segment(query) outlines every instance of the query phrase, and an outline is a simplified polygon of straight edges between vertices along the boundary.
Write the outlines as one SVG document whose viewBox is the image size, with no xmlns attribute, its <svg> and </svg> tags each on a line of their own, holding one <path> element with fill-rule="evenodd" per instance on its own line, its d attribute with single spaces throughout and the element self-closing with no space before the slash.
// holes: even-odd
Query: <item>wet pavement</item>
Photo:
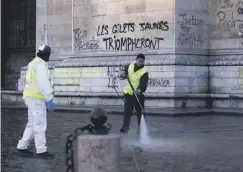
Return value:
<svg viewBox="0 0 243 172">
<path fill-rule="evenodd" d="M 243 117 L 229 116 L 220 116 L 183 117 L 174 118 L 172 117 L 147 117 L 148 126 L 152 141 L 150 145 L 142 146 L 143 152 L 135 151 L 136 158 L 141 172 L 243 172 Z M 47 143 L 49 151 L 56 154 L 56 158 L 52 160 L 46 160 L 30 158 L 24 158 L 16 155 L 16 146 L 18 141 L 21 137 L 26 123 L 27 117 L 26 111 L 20 110 L 10 110 L 2 109 L 1 117 L 2 123 L 1 142 L 2 150 L 2 172 L 65 172 L 65 143 L 67 135 L 75 129 L 89 123 L 89 115 L 76 113 L 52 113 L 48 114 L 48 120 Z M 121 156 L 120 160 L 122 168 L 120 172 L 136 172 L 133 159 L 133 154 L 129 147 L 133 144 L 140 146 L 136 140 L 136 118 L 133 116 L 131 129 L 128 135 L 122 135 L 121 146 Z M 116 115 L 109 115 L 109 122 L 113 125 L 112 132 L 118 134 L 121 124 L 122 116 Z M 30 147 L 34 149 L 33 142 Z"/>
</svg>

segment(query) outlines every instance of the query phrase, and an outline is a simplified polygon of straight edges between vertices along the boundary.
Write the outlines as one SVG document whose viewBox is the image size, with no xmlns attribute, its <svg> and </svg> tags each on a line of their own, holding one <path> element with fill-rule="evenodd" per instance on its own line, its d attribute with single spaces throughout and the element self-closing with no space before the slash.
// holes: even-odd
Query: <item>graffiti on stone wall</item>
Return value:
<svg viewBox="0 0 243 172">
<path fill-rule="evenodd" d="M 119 80 L 118 75 L 119 77 L 119 72 L 124 69 L 124 66 L 108 66 L 107 69 L 108 82 L 107 85 L 108 88 L 117 88 L 118 86 L 118 82 Z"/>
<path fill-rule="evenodd" d="M 168 79 L 160 78 L 149 78 L 148 85 L 148 86 L 155 87 L 170 87 L 170 83 Z"/>
<path fill-rule="evenodd" d="M 218 25 L 219 28 L 227 29 L 234 28 L 238 28 L 239 30 L 239 31 L 243 32 L 243 19 L 240 19 L 235 16 L 235 12 L 231 12 L 227 13 L 223 11 L 219 11 L 217 12 L 218 22 L 219 20 Z"/>
<path fill-rule="evenodd" d="M 73 30 L 74 38 L 74 49 L 77 53 L 78 52 L 85 50 L 95 50 L 99 49 L 99 41 L 95 39 L 94 40 L 94 36 L 91 40 L 87 40 L 87 30 L 82 30 L 79 28 Z"/>
<path fill-rule="evenodd" d="M 225 9 L 240 8 L 242 5 L 243 7 L 243 0 L 218 0 L 217 9 Z"/>
<path fill-rule="evenodd" d="M 243 35 L 243 19 L 236 15 L 236 12 L 233 11 L 229 12 L 222 11 L 218 11 L 217 13 L 218 23 L 218 28 L 223 29 L 236 29 L 236 34 L 238 35 L 239 39 L 241 45 L 243 45 L 243 39 L 241 35 L 242 33 Z M 231 37 L 233 37 L 232 35 Z"/>
<path fill-rule="evenodd" d="M 159 49 L 161 42 L 165 39 L 161 37 L 146 38 L 144 37 L 138 37 L 134 38 L 130 37 L 123 37 L 119 35 L 121 34 L 132 33 L 138 30 L 138 31 L 142 32 L 154 30 L 167 31 L 169 30 L 168 21 L 160 21 L 158 22 L 142 22 L 137 24 L 133 22 L 129 23 L 115 24 L 110 27 L 109 26 L 109 25 L 102 24 L 104 25 L 98 25 L 97 34 L 97 36 L 104 36 L 113 34 L 113 36 L 103 38 L 103 42 L 105 43 L 105 49 L 108 50 L 112 50 L 123 51 L 121 50 L 129 51 L 145 49 Z M 138 27 L 139 29 L 136 28 Z"/>
<path fill-rule="evenodd" d="M 105 38 L 102 40 L 105 42 L 106 50 L 118 50 L 116 51 L 122 50 L 131 51 L 139 49 L 159 49 L 160 45 L 160 41 L 164 40 L 163 38 L 155 37 L 153 39 L 147 38 L 134 38 L 126 37 L 116 38 L 116 36 L 113 37 Z"/>
<path fill-rule="evenodd" d="M 52 50 L 51 54 L 54 56 L 57 56 L 63 53 L 66 54 L 64 53 L 68 53 L 72 52 L 72 46 L 67 46 L 65 47 L 51 47 L 51 52 Z"/>
<path fill-rule="evenodd" d="M 120 80 L 118 76 L 119 76 L 119 72 L 124 69 L 124 66 L 110 66 L 108 67 L 107 68 L 108 83 L 107 86 L 109 88 L 117 88 L 118 86 L 118 84 L 119 80 Z M 148 82 L 148 86 L 153 87 L 170 87 L 170 81 L 167 79 L 162 78 L 158 77 L 150 77 Z"/>
<path fill-rule="evenodd" d="M 64 91 L 71 90 L 66 88 L 69 87 L 75 88 L 75 91 L 78 92 L 83 91 L 92 90 L 96 87 L 102 87 L 102 85 L 109 89 L 119 88 L 124 87 L 121 85 L 125 84 L 126 81 L 121 81 L 119 78 L 120 71 L 123 70 L 125 66 L 121 65 L 117 66 L 109 66 L 105 68 L 93 67 L 71 68 L 56 68 L 54 71 L 54 84 L 57 88 L 58 86 L 58 91 L 66 90 Z M 150 77 L 148 83 L 148 87 L 158 87 L 156 88 L 163 87 L 170 87 L 171 85 L 170 80 L 167 78 L 155 77 Z M 100 78 L 104 76 L 104 75 L 106 71 L 107 79 L 103 81 L 105 82 L 102 81 L 102 83 L 97 83 L 93 84 L 90 79 L 95 78 L 93 79 L 98 79 L 100 82 Z"/>
<path fill-rule="evenodd" d="M 58 56 L 60 53 L 60 48 L 58 47 L 52 47 L 51 50 L 51 54 L 55 56 Z"/>
<path fill-rule="evenodd" d="M 93 78 L 100 77 L 100 71 L 91 67 L 87 67 L 83 68 L 56 68 L 54 74 L 55 78 L 62 82 L 59 83 L 63 85 L 68 84 L 75 84 L 75 85 L 79 84 L 82 78 L 87 78 L 85 77 Z"/>
<path fill-rule="evenodd" d="M 239 89 L 242 90 L 243 90 L 243 67 L 238 67 L 238 71 L 237 84 Z"/>
<path fill-rule="evenodd" d="M 55 37 L 53 36 L 51 36 L 50 39 L 50 44 L 53 46 L 57 46 L 57 41 Z"/>
<path fill-rule="evenodd" d="M 40 38 L 41 44 L 45 44 L 46 36 L 47 30 L 47 26 L 45 23 L 40 30 Z"/>
<path fill-rule="evenodd" d="M 227 30 L 231 30 L 232 28 L 231 35 L 228 36 L 234 39 L 236 34 L 239 39 L 240 45 L 243 45 L 243 36 L 242 38 L 243 32 L 243 20 L 241 15 L 243 14 L 243 0 L 218 0 L 217 6 L 217 10 L 218 28 Z M 226 11 L 226 9 L 230 9 L 230 11 Z"/>
<path fill-rule="evenodd" d="M 236 99 L 230 99 L 230 107 L 233 108 L 240 108 L 240 105 L 242 100 L 236 100 L 238 99 L 234 100 Z"/>
<path fill-rule="evenodd" d="M 193 15 L 191 15 L 184 13 L 180 13 L 179 16 L 179 20 L 176 22 L 179 24 L 180 30 L 178 34 L 177 41 L 177 45 L 181 47 L 186 47 L 190 48 L 197 47 L 201 48 L 203 46 L 203 42 L 204 42 L 200 32 L 196 30 L 195 32 L 193 28 L 197 28 L 203 25 L 204 25 L 204 21 Z"/>
<path fill-rule="evenodd" d="M 54 72 L 55 82 L 56 80 L 55 84 L 58 85 L 79 85 L 81 76 L 81 70 L 78 68 L 56 68 Z"/>
<path fill-rule="evenodd" d="M 86 67 L 84 68 L 56 68 L 54 71 L 54 85 L 63 87 L 64 86 L 69 86 L 76 87 L 75 91 L 78 92 L 86 90 L 84 89 L 88 90 L 91 88 L 84 85 L 85 78 L 99 78 L 100 76 L 100 72 L 97 68 L 91 67 Z M 66 88 L 61 88 L 64 89 Z"/>
<path fill-rule="evenodd" d="M 71 97 L 67 97 L 67 102 L 70 106 L 71 105 L 75 104 L 75 102 L 73 98 Z"/>
<path fill-rule="evenodd" d="M 63 53 L 64 54 L 72 52 L 72 46 L 68 46 L 62 47 L 60 45 L 60 41 L 57 40 L 55 36 L 50 36 L 49 40 L 49 44 L 51 47 L 51 53 L 53 56 L 57 56 Z"/>
<path fill-rule="evenodd" d="M 50 39 L 49 43 L 50 42 L 52 52 L 50 53 L 55 56 L 56 56 L 60 54 L 60 48 L 55 37 L 53 36 L 51 36 Z"/>
<path fill-rule="evenodd" d="M 72 52 L 72 46 L 67 46 L 65 47 L 55 47 L 52 49 L 53 53 L 57 53 L 54 55 L 60 55 L 62 53 L 68 53 Z"/>
</svg>

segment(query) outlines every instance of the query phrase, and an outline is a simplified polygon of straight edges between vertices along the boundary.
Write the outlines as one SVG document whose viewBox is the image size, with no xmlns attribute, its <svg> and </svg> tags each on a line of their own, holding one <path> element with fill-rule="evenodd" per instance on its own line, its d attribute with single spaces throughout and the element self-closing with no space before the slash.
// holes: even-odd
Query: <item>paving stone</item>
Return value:
<svg viewBox="0 0 243 172">
<path fill-rule="evenodd" d="M 238 172 L 243 171 L 243 166 L 242 162 L 243 156 L 243 126 L 243 118 L 234 116 L 213 116 L 191 117 L 176 118 L 166 117 L 146 117 L 150 136 L 153 140 L 152 144 L 146 146 L 142 146 L 143 152 L 134 151 L 141 172 L 162 172 L 160 171 L 173 172 L 177 171 L 184 172 Z M 56 154 L 56 158 L 52 160 L 48 160 L 25 158 L 15 155 L 15 150 L 18 140 L 22 135 L 27 118 L 27 113 L 25 110 L 7 109 L 2 109 L 2 130 L 1 134 L 2 138 L 2 172 L 25 172 L 29 171 L 42 172 L 65 172 L 65 143 L 67 135 L 77 127 L 83 126 L 89 122 L 89 114 L 73 113 L 64 113 L 58 112 L 52 113 L 48 113 L 48 120 L 47 143 L 49 151 Z M 133 144 L 140 146 L 136 139 L 136 118 L 133 116 L 132 121 L 131 129 L 128 135 L 123 135 L 121 141 L 121 172 L 132 172 L 136 171 L 133 159 L 133 154 L 129 148 Z M 108 115 L 109 121 L 113 127 L 111 133 L 119 133 L 122 120 L 122 116 L 114 115 Z M 32 142 L 31 146 L 34 150 L 34 145 Z"/>
</svg>

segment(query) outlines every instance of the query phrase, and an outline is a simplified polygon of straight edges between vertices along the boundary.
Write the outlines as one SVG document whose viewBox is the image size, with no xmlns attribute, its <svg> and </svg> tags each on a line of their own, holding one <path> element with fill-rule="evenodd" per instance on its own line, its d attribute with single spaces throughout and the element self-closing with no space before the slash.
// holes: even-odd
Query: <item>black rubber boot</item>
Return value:
<svg viewBox="0 0 243 172">
<path fill-rule="evenodd" d="M 54 155 L 49 153 L 50 152 L 45 152 L 41 153 L 36 153 L 36 157 L 38 158 L 49 159 L 53 159 L 55 156 Z"/>
<path fill-rule="evenodd" d="M 35 154 L 33 152 L 27 149 L 17 149 L 18 153 L 22 156 L 31 157 Z"/>
<path fill-rule="evenodd" d="M 127 133 L 128 132 L 128 128 L 127 128 L 124 127 L 120 129 L 120 132 L 123 133 Z"/>
</svg>

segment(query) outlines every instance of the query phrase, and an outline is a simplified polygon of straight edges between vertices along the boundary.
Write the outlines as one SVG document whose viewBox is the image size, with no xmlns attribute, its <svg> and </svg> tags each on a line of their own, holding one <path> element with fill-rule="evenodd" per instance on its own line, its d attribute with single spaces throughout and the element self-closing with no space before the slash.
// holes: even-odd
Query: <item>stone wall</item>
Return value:
<svg viewBox="0 0 243 172">
<path fill-rule="evenodd" d="M 70 0 L 37 0 L 37 16 L 36 25 L 37 29 L 36 36 L 36 48 L 37 48 L 42 44 L 47 44 L 51 46 L 52 47 L 52 51 L 51 58 L 62 58 L 69 57 L 72 53 L 72 1 Z"/>
<path fill-rule="evenodd" d="M 73 21 L 74 51 L 77 53 L 88 51 L 107 51 L 111 52 L 124 51 L 158 50 L 163 49 L 174 48 L 174 1 L 163 3 L 166 1 L 154 1 L 138 0 L 130 1 L 126 0 L 120 1 L 87 1 L 74 0 L 73 12 Z M 157 5 L 162 7 L 158 9 Z"/>
<path fill-rule="evenodd" d="M 213 106 L 218 107 L 243 107 L 243 102 L 238 100 L 234 100 L 230 99 L 224 102 L 222 99 L 225 95 L 235 96 L 239 96 L 243 93 L 242 84 L 243 78 L 242 74 L 243 64 L 243 36 L 239 36 L 242 34 L 243 35 L 243 14 L 240 9 L 243 9 L 243 0 L 229 0 L 225 1 L 221 0 L 211 0 L 209 8 L 210 38 L 210 56 L 209 60 L 210 70 L 210 91 L 215 99 L 213 102 Z"/>
<path fill-rule="evenodd" d="M 61 104 L 101 104 L 118 105 L 123 103 L 117 94 L 121 95 L 125 82 L 118 79 L 119 70 L 126 64 L 135 60 L 136 54 L 141 52 L 146 55 L 146 63 L 150 77 L 148 89 L 146 93 L 147 98 L 146 105 L 158 107 L 207 107 L 213 97 L 213 107 L 221 107 L 223 102 L 229 107 L 242 107 L 241 103 L 234 104 L 240 100 L 228 99 L 233 94 L 242 94 L 242 73 L 241 69 L 242 59 L 242 45 L 237 31 L 241 31 L 241 16 L 236 9 L 242 4 L 240 0 L 231 1 L 239 4 L 226 10 L 219 6 L 227 1 L 217 0 L 206 1 L 198 0 L 175 1 L 161 0 L 101 0 L 58 0 L 42 1 L 38 0 L 37 7 L 37 45 L 44 43 L 50 44 L 53 50 L 51 60 L 56 59 L 53 67 L 56 101 Z M 223 21 L 224 13 L 233 14 L 235 18 L 228 16 L 230 21 Z"/>
<path fill-rule="evenodd" d="M 175 39 L 176 47 L 175 51 L 176 57 L 175 65 L 176 63 L 174 79 L 176 84 L 175 87 L 175 93 L 183 93 L 188 95 L 188 98 L 192 94 L 198 94 L 198 97 L 201 97 L 202 102 L 194 100 L 194 107 L 205 107 L 207 104 L 207 99 L 205 99 L 205 95 L 209 96 L 208 83 L 208 65 L 207 67 L 208 59 L 208 47 L 209 49 L 208 40 L 208 2 L 200 0 L 189 0 L 183 1 L 177 0 L 175 4 Z M 183 101 L 187 107 L 190 101 L 190 97 L 187 101 Z"/>
<path fill-rule="evenodd" d="M 75 53 L 75 55 L 86 52 L 109 52 L 143 50 L 157 50 L 173 48 L 175 47 L 174 36 L 174 10 L 175 6 L 174 1 L 159 1 L 153 0 L 149 1 L 143 0 L 136 0 L 131 2 L 127 0 L 120 1 L 116 0 L 101 1 L 71 0 L 53 0 L 45 1 L 37 0 L 37 19 L 36 46 L 38 47 L 40 44 L 47 43 L 52 46 L 53 52 L 52 56 L 61 57 Z"/>
</svg>

